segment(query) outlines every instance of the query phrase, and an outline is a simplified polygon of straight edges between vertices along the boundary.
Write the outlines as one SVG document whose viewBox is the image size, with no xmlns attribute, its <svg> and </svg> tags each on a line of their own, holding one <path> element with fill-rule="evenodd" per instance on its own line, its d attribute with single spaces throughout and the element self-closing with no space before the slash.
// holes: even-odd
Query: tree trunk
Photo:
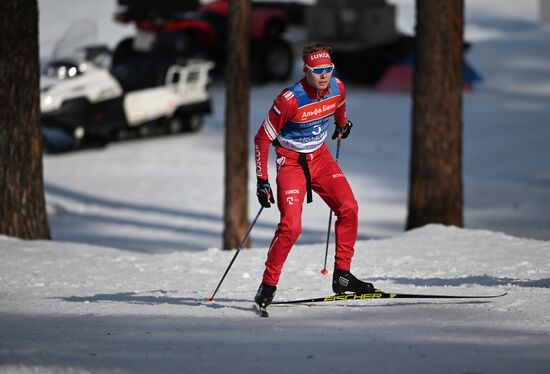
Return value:
<svg viewBox="0 0 550 374">
<path fill-rule="evenodd" d="M 463 0 L 416 0 L 417 13 L 415 55 L 413 90 L 413 116 L 411 147 L 409 200 L 407 230 L 430 223 L 438 223 L 463 226 L 462 138 L 463 42 L 463 20 L 464 4 Z"/>
<path fill-rule="evenodd" d="M 225 191 L 224 214 L 224 236 L 223 249 L 237 248 L 246 232 L 248 224 L 248 193 L 247 189 L 248 177 L 249 90 L 250 86 L 249 44 L 250 22 L 250 0 L 231 0 L 229 4 L 229 37 L 226 78 L 226 108 L 225 141 Z"/>
<path fill-rule="evenodd" d="M 42 160 L 42 148 L 40 131 L 38 26 L 38 6 L 36 0 L 2 0 L 0 7 L 0 75 L 2 80 L 0 87 L 0 234 L 28 239 L 50 239 L 50 234 L 45 207 Z"/>
</svg>

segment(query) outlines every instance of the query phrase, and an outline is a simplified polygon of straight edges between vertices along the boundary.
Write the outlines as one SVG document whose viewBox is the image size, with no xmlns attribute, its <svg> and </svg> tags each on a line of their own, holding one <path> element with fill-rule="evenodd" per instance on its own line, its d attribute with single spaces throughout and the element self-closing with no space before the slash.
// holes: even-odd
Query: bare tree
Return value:
<svg viewBox="0 0 550 374">
<path fill-rule="evenodd" d="M 464 0 L 416 0 L 416 36 L 413 87 L 412 133 L 411 146 L 409 199 L 407 229 L 418 227 L 430 223 L 439 223 L 463 226 L 462 138 L 463 42 Z"/>
<path fill-rule="evenodd" d="M 249 43 L 250 23 L 250 0 L 231 0 L 229 4 L 229 32 L 228 55 L 226 78 L 226 108 L 225 141 L 225 191 L 224 214 L 224 231 L 223 248 L 228 249 L 237 248 L 244 236 L 248 225 L 248 193 L 247 189 L 248 177 L 249 90 L 250 86 L 250 47 Z"/>
<path fill-rule="evenodd" d="M 0 234 L 28 239 L 50 239 L 50 234 L 45 207 L 42 159 L 42 148 L 39 124 L 40 119 L 39 96 L 39 58 L 38 35 L 38 6 L 36 0 L 3 0 L 0 4 L 0 168 Z"/>
</svg>

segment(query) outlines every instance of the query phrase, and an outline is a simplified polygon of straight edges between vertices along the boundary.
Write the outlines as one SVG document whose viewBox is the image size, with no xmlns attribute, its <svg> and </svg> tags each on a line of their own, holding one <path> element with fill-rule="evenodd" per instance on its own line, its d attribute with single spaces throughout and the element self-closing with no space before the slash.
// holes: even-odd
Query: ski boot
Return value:
<svg viewBox="0 0 550 374">
<path fill-rule="evenodd" d="M 276 290 L 276 286 L 273 286 L 262 283 L 259 288 L 255 297 L 255 301 L 258 306 L 260 316 L 265 317 L 269 316 L 268 315 L 266 307 L 272 302 Z"/>
<path fill-rule="evenodd" d="M 351 292 L 360 294 L 365 293 L 374 293 L 375 289 L 372 283 L 364 282 L 358 279 L 352 274 L 348 271 L 340 270 L 335 268 L 333 276 L 332 289 L 337 294 L 342 294 L 346 292 Z"/>
</svg>

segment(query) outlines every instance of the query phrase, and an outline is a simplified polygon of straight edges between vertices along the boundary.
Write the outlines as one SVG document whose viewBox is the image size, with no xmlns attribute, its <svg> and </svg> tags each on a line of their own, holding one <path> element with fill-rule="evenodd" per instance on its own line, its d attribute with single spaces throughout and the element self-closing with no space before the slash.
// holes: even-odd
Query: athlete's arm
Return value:
<svg viewBox="0 0 550 374">
<path fill-rule="evenodd" d="M 285 88 L 274 101 L 259 129 L 254 139 L 256 172 L 257 179 L 267 181 L 268 179 L 268 164 L 269 148 L 271 144 L 275 139 L 284 125 L 297 111 L 297 101 L 293 93 Z"/>
</svg>

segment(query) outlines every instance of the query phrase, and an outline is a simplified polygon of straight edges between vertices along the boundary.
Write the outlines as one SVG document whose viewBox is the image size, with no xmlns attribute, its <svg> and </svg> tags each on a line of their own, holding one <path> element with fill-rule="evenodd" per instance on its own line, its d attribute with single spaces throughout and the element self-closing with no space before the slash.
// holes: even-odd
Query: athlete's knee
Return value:
<svg viewBox="0 0 550 374">
<path fill-rule="evenodd" d="M 281 234 L 288 238 L 289 241 L 293 243 L 296 241 L 301 233 L 302 228 L 301 219 L 287 219 L 282 221 L 279 225 L 279 227 Z"/>
<path fill-rule="evenodd" d="M 351 218 L 352 217 L 356 218 L 358 214 L 358 205 L 356 200 L 354 199 L 349 199 L 345 201 L 344 201 L 338 209 L 337 214 L 338 216 L 342 218 L 347 217 Z"/>
</svg>

